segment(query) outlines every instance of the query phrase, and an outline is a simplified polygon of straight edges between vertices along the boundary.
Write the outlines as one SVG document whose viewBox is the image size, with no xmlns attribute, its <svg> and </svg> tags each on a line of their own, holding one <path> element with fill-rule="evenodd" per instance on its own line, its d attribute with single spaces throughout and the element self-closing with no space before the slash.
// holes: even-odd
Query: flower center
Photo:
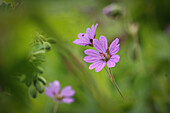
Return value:
<svg viewBox="0 0 170 113">
<path fill-rule="evenodd" d="M 60 94 L 58 94 L 54 97 L 58 100 L 61 100 L 65 97 Z"/>
<path fill-rule="evenodd" d="M 101 53 L 101 55 L 103 59 L 101 60 L 105 61 L 108 61 L 110 58 L 111 57 L 109 53 L 109 51 L 108 49 L 106 53 Z"/>
</svg>

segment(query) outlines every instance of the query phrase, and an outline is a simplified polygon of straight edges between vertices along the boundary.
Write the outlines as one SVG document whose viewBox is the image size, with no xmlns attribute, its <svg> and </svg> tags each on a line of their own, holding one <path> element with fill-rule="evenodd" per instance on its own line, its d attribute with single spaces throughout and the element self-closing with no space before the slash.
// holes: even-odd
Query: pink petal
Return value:
<svg viewBox="0 0 170 113">
<path fill-rule="evenodd" d="M 86 30 L 86 34 L 87 34 L 89 39 L 93 39 L 92 32 L 90 28 L 87 28 Z"/>
<path fill-rule="evenodd" d="M 113 57 L 112 55 L 110 59 L 113 59 L 115 63 L 119 62 L 120 56 L 118 55 L 113 55 Z"/>
<path fill-rule="evenodd" d="M 54 83 L 49 83 L 49 87 L 46 87 L 45 90 L 45 94 L 50 97 L 52 98 L 56 97 L 54 96 L 59 93 L 60 89 L 60 85 L 59 81 L 55 80 L 57 81 L 52 82 Z"/>
<path fill-rule="evenodd" d="M 98 25 L 99 24 L 96 24 L 95 27 L 92 28 L 92 34 L 95 39 L 96 30 Z M 93 26 L 94 26 L 94 25 L 93 24 Z"/>
<path fill-rule="evenodd" d="M 96 67 L 98 64 L 98 62 L 95 62 L 89 66 L 90 71 L 91 70 L 95 68 L 96 68 Z"/>
<path fill-rule="evenodd" d="M 112 55 L 116 54 L 119 50 L 119 48 L 120 44 L 119 44 L 114 47 L 116 48 L 113 48 L 110 52 L 109 50 L 110 55 Z"/>
<path fill-rule="evenodd" d="M 95 28 L 94 27 L 94 23 L 91 27 L 91 29 L 93 32 Z"/>
<path fill-rule="evenodd" d="M 61 92 L 61 95 L 65 97 L 73 96 L 75 93 L 75 92 L 72 88 L 71 86 L 67 86 L 64 88 L 63 89 Z"/>
<path fill-rule="evenodd" d="M 51 89 L 47 87 L 45 89 L 45 94 L 50 97 L 53 98 L 55 97 L 55 95 Z"/>
<path fill-rule="evenodd" d="M 106 63 L 107 62 L 103 61 L 99 64 L 98 65 L 97 67 L 96 65 L 95 72 L 100 72 L 102 70 Z"/>
<path fill-rule="evenodd" d="M 91 27 L 91 32 L 93 40 L 94 39 L 96 30 L 94 26 L 94 23 Z"/>
<path fill-rule="evenodd" d="M 64 100 L 63 98 L 61 102 L 63 102 L 69 104 L 75 101 L 74 100 L 73 98 L 64 98 Z"/>
<path fill-rule="evenodd" d="M 84 51 L 85 54 L 91 56 L 100 56 L 100 53 L 95 50 L 91 49 L 88 49 Z"/>
<path fill-rule="evenodd" d="M 90 70 L 96 68 L 95 71 L 97 72 L 101 71 L 101 69 L 105 66 L 106 62 L 104 61 L 98 60 L 100 61 L 97 61 L 90 65 L 89 68 Z"/>
<path fill-rule="evenodd" d="M 91 44 L 90 40 L 88 39 L 86 35 L 82 38 L 80 38 L 73 41 L 73 43 L 80 45 L 84 45 L 83 46 Z"/>
<path fill-rule="evenodd" d="M 114 67 L 115 67 L 116 64 L 115 63 L 119 62 L 120 56 L 118 55 L 114 55 L 107 61 L 107 65 L 109 68 Z"/>
<path fill-rule="evenodd" d="M 99 39 L 104 51 L 106 52 L 108 47 L 108 43 L 106 37 L 104 36 L 100 36 L 100 39 Z"/>
<path fill-rule="evenodd" d="M 117 49 L 117 43 L 118 45 L 119 39 L 117 37 L 111 44 L 109 47 L 109 51 L 112 55 L 112 51 L 113 53 L 116 47 Z"/>
<path fill-rule="evenodd" d="M 84 56 L 84 61 L 88 62 L 89 63 L 95 62 L 103 58 L 100 56 L 86 56 L 85 58 Z"/>
<path fill-rule="evenodd" d="M 83 33 L 79 33 L 78 36 L 78 38 L 83 38 L 85 34 Z"/>
<path fill-rule="evenodd" d="M 60 82 L 56 80 L 54 82 L 49 84 L 49 88 L 53 93 L 58 94 L 60 90 Z"/>
<path fill-rule="evenodd" d="M 88 44 L 84 42 L 81 41 L 83 40 L 77 39 L 72 42 L 75 44 L 86 46 L 84 45 Z"/>
<path fill-rule="evenodd" d="M 97 23 L 95 26 L 95 32 L 98 25 Z"/>
<path fill-rule="evenodd" d="M 107 61 L 107 65 L 109 68 L 114 67 L 115 67 L 116 64 L 115 63 L 112 59 L 110 59 Z"/>
<path fill-rule="evenodd" d="M 95 49 L 101 53 L 105 53 L 106 52 L 103 48 L 100 42 L 101 41 L 99 41 L 96 39 L 93 40 L 93 45 L 95 48 Z"/>
</svg>

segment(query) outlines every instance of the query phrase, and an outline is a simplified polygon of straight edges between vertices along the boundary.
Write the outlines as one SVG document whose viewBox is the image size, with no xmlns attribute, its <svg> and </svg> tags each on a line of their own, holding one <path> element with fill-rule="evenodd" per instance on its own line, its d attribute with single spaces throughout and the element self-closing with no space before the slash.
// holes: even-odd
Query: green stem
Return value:
<svg viewBox="0 0 170 113">
<path fill-rule="evenodd" d="M 122 98 L 124 99 L 124 97 L 116 82 L 114 77 L 112 73 L 110 67 L 109 69 L 109 73 L 108 71 L 105 66 L 106 73 L 107 72 L 109 77 L 117 89 Z"/>
<path fill-rule="evenodd" d="M 116 82 L 113 74 L 112 73 L 110 67 L 109 69 L 110 74 L 112 77 L 112 79 L 111 79 L 118 91 L 124 100 L 124 97 L 121 91 Z"/>
<path fill-rule="evenodd" d="M 58 103 L 57 101 L 54 107 L 53 113 L 57 113 L 58 107 Z"/>
<path fill-rule="evenodd" d="M 104 67 L 107 73 L 108 73 L 108 77 L 111 79 L 110 73 L 108 71 L 106 67 Z"/>
</svg>

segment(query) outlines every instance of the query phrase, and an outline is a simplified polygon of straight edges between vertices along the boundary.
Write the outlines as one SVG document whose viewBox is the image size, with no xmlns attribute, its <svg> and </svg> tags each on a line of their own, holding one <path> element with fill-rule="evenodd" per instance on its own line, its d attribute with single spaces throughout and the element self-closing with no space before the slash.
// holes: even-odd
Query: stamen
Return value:
<svg viewBox="0 0 170 113">
<path fill-rule="evenodd" d="M 111 57 L 109 53 L 109 50 L 106 50 L 108 51 L 104 54 L 105 53 L 100 53 L 103 59 L 101 60 L 105 61 L 108 61 L 110 58 Z"/>
<path fill-rule="evenodd" d="M 108 48 L 106 54 L 108 60 L 109 60 L 111 56 L 110 56 Z"/>
</svg>

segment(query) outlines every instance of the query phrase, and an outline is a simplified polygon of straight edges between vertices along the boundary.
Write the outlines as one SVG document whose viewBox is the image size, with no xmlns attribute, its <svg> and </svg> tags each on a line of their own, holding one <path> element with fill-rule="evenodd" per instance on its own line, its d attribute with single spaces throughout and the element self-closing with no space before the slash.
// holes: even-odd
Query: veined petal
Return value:
<svg viewBox="0 0 170 113">
<path fill-rule="evenodd" d="M 109 68 L 114 67 L 115 67 L 116 64 L 115 63 L 113 60 L 114 59 L 110 59 L 107 61 L 107 65 Z"/>
<path fill-rule="evenodd" d="M 73 41 L 74 44 L 81 45 L 86 46 L 84 45 L 88 44 L 79 39 L 77 39 Z"/>
<path fill-rule="evenodd" d="M 109 50 L 111 54 L 112 52 L 115 48 L 117 45 L 119 41 L 119 39 L 117 37 L 111 44 L 109 47 Z"/>
<path fill-rule="evenodd" d="M 106 37 L 104 36 L 100 36 L 100 39 L 99 39 L 104 51 L 106 52 L 108 47 L 108 43 Z"/>
<path fill-rule="evenodd" d="M 98 25 L 99 24 L 94 25 L 96 26 L 92 25 L 91 30 L 93 38 L 94 38 L 96 33 L 96 29 Z"/>
<path fill-rule="evenodd" d="M 65 97 L 67 98 L 62 99 L 61 103 L 62 102 L 69 104 L 75 101 L 73 100 L 75 99 L 71 98 Z"/>
<path fill-rule="evenodd" d="M 103 58 L 100 56 L 86 56 L 85 58 L 84 56 L 84 61 L 88 62 L 89 63 L 95 62 Z"/>
<path fill-rule="evenodd" d="M 102 70 L 106 63 L 107 62 L 103 61 L 102 62 L 98 64 L 99 65 L 95 68 L 95 72 L 100 72 Z"/>
<path fill-rule="evenodd" d="M 116 54 L 119 50 L 119 48 L 120 44 L 116 45 L 113 49 L 110 50 L 112 51 L 109 51 L 110 55 L 112 55 Z"/>
<path fill-rule="evenodd" d="M 105 53 L 105 49 L 104 51 L 102 44 L 100 43 L 101 42 L 96 39 L 93 40 L 93 45 L 97 51 L 99 51 L 101 53 Z"/>
<path fill-rule="evenodd" d="M 113 57 L 112 55 L 110 59 L 114 59 L 112 60 L 116 63 L 119 62 L 120 56 L 118 55 L 113 55 Z"/>
<path fill-rule="evenodd" d="M 73 41 L 73 43 L 80 45 L 84 45 L 83 46 L 91 44 L 91 43 L 87 37 L 82 37 L 84 38 L 80 38 Z"/>
<path fill-rule="evenodd" d="M 93 38 L 92 33 L 92 32 L 90 28 L 87 28 L 86 30 L 86 34 L 87 34 L 89 39 L 93 39 L 92 36 Z"/>
<path fill-rule="evenodd" d="M 107 65 L 109 68 L 114 67 L 115 67 L 116 64 L 115 63 L 119 62 L 120 56 L 118 55 L 114 55 L 107 61 Z"/>
<path fill-rule="evenodd" d="M 61 92 L 61 95 L 65 97 L 73 96 L 75 93 L 75 92 L 72 88 L 71 86 L 67 86 L 64 88 L 63 89 Z"/>
<path fill-rule="evenodd" d="M 98 66 L 98 61 L 95 62 L 89 66 L 89 69 L 91 70 L 95 68 L 96 68 L 97 64 Z"/>
<path fill-rule="evenodd" d="M 96 68 L 95 71 L 97 72 L 101 71 L 101 69 L 105 66 L 106 62 L 104 61 L 98 60 L 100 61 L 97 61 L 90 65 L 89 68 L 90 70 Z"/>
<path fill-rule="evenodd" d="M 84 51 L 85 54 L 91 56 L 100 56 L 100 53 L 97 51 L 92 49 L 88 49 Z"/>
<path fill-rule="evenodd" d="M 85 34 L 83 33 L 79 33 L 78 36 L 78 38 L 83 38 Z"/>
</svg>

